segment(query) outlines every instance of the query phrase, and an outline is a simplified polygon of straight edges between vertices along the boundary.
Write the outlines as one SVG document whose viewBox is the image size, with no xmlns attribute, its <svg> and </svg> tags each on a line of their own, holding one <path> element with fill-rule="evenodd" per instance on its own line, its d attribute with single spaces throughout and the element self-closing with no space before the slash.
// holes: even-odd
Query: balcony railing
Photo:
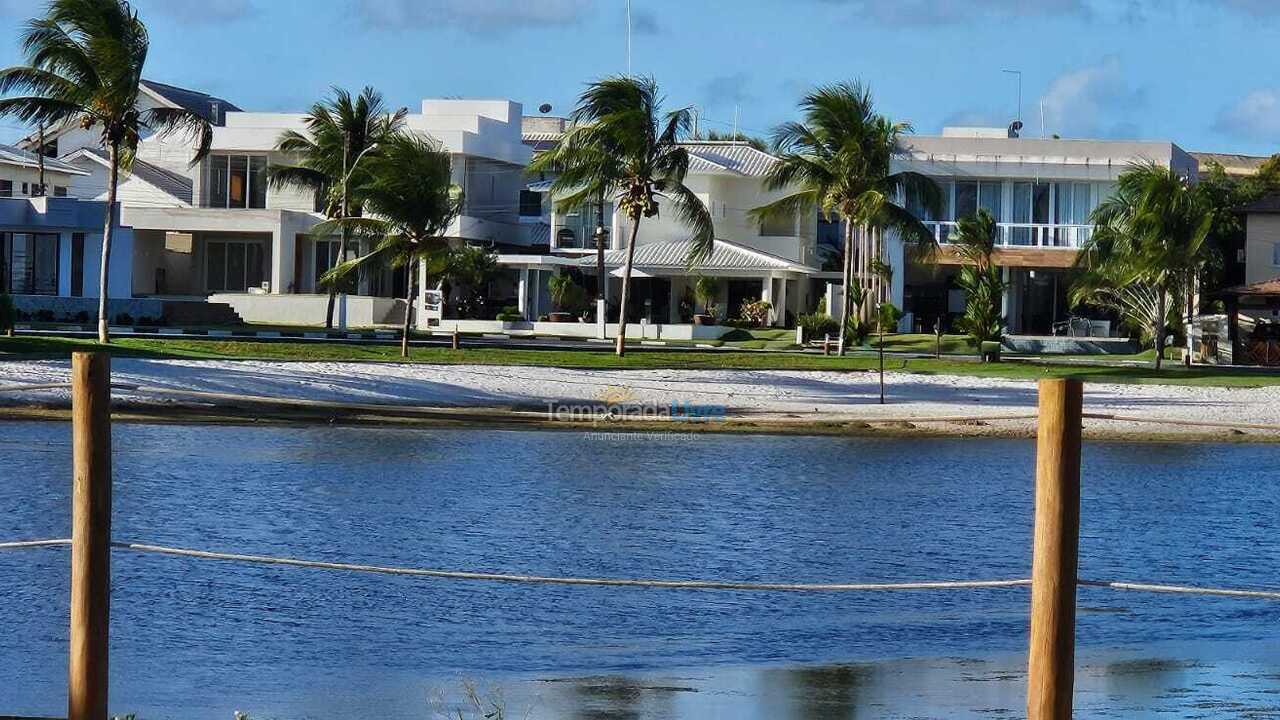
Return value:
<svg viewBox="0 0 1280 720">
<path fill-rule="evenodd" d="M 1088 241 L 1092 229 L 1092 225 L 1076 224 L 1000 223 L 997 226 L 996 245 L 1003 247 L 1047 248 L 1066 249 L 1080 249 Z M 943 245 L 951 243 L 950 237 L 955 233 L 956 222 L 942 222 L 928 221 L 924 224 L 933 231 L 936 241 Z"/>
</svg>

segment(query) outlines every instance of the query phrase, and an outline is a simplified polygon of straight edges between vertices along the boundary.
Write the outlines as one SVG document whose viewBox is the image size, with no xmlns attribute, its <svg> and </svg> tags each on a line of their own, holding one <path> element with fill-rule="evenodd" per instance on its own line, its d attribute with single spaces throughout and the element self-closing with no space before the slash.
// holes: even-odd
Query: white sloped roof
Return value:
<svg viewBox="0 0 1280 720">
<path fill-rule="evenodd" d="M 39 164 L 39 158 L 35 153 L 10 145 L 0 144 L 0 163 L 27 168 L 37 168 Z M 74 175 L 88 175 L 85 171 L 61 160 L 45 157 L 44 162 L 45 169 L 49 171 Z"/>
<path fill-rule="evenodd" d="M 763 176 L 778 161 L 777 157 L 740 142 L 720 141 L 688 141 L 680 144 L 695 158 L 712 167 L 747 176 Z"/>
<path fill-rule="evenodd" d="M 788 271 L 806 273 L 818 272 L 817 268 L 806 266 L 769 253 L 728 241 L 717 239 L 712 252 L 708 258 L 698 265 L 697 269 L 712 271 Z M 692 241 L 685 240 L 642 244 L 637 245 L 633 264 L 636 267 L 677 270 L 685 270 Z M 626 263 L 626 250 L 614 250 L 605 253 L 605 262 L 607 266 L 620 267 Z M 595 267 L 595 255 L 587 255 L 580 260 L 580 266 Z"/>
</svg>

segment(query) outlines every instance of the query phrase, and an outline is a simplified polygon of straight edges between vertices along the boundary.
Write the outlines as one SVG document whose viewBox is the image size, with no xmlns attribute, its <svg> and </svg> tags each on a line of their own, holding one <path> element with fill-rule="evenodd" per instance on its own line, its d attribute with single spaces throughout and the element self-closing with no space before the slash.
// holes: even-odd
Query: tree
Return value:
<svg viewBox="0 0 1280 720">
<path fill-rule="evenodd" d="M 696 299 L 703 304 L 703 315 L 714 315 L 713 310 L 713 305 L 719 296 L 720 288 L 720 284 L 716 278 L 700 275 L 696 279 L 694 286 L 694 294 Z"/>
<path fill-rule="evenodd" d="M 663 114 L 656 82 L 651 78 L 614 77 L 589 84 L 569 118 L 571 127 L 554 149 L 538 159 L 558 174 L 550 189 L 560 197 L 558 208 L 574 208 L 596 197 L 611 196 L 630 224 L 622 286 L 616 354 L 624 356 L 628 306 L 636 240 L 642 220 L 659 215 L 659 200 L 663 200 L 689 230 L 691 243 L 686 262 L 691 268 L 709 256 L 715 244 L 712 216 L 700 199 L 684 183 L 690 163 L 689 152 L 679 144 L 691 126 L 691 115 L 687 107 Z"/>
<path fill-rule="evenodd" d="M 385 139 L 377 153 L 366 158 L 368 177 L 355 191 L 355 201 L 367 212 L 367 216 L 344 216 L 317 226 L 317 231 L 326 233 L 345 228 L 354 235 L 371 239 L 376 243 L 370 252 L 337 265 L 323 277 L 326 282 L 338 282 L 347 274 L 371 263 L 385 263 L 394 268 L 404 267 L 407 275 L 406 307 L 402 333 L 401 356 L 407 358 L 413 306 L 417 293 L 417 270 L 421 264 L 430 275 L 440 273 L 448 264 L 448 244 L 443 234 L 461 210 L 462 190 L 451 183 L 451 156 L 437 141 L 402 131 Z"/>
<path fill-rule="evenodd" d="M 994 218 L 986 209 L 979 209 L 977 213 L 960 219 L 951 238 L 955 252 L 963 262 L 957 281 L 966 294 L 965 314 L 956 322 L 959 329 L 968 334 L 981 354 L 983 342 L 1001 340 L 1005 326 L 1005 319 L 1001 313 L 1002 298 L 1007 286 L 1003 279 L 1001 269 L 993 263 L 998 227 Z"/>
<path fill-rule="evenodd" d="M 462 245 L 449 249 L 443 263 L 436 272 L 429 272 L 428 277 L 438 277 L 445 289 L 444 295 L 447 301 L 453 289 L 457 289 L 459 298 L 457 312 L 459 317 L 468 318 L 487 317 L 486 305 L 488 286 L 500 273 L 496 253 L 486 248 L 468 245 Z"/>
<path fill-rule="evenodd" d="M 1210 253 L 1207 238 L 1214 222 L 1214 214 L 1204 195 L 1190 181 L 1173 170 L 1151 162 L 1133 164 L 1118 178 L 1115 194 L 1097 207 L 1090 218 L 1096 228 L 1083 247 L 1077 266 L 1095 271 L 1095 277 L 1124 279 L 1149 285 L 1156 293 L 1157 311 L 1152 314 L 1153 330 L 1156 351 L 1155 366 L 1158 371 L 1162 364 L 1165 341 L 1164 320 L 1170 300 L 1182 301 L 1188 347 L 1183 360 L 1190 364 L 1190 342 L 1198 278 Z"/>
<path fill-rule="evenodd" d="M 774 131 L 773 144 L 781 156 L 766 175 L 766 188 L 772 191 L 794 189 L 789 195 L 751 211 L 757 218 L 794 217 L 797 213 L 819 211 L 826 217 L 838 217 L 844 222 L 843 281 L 844 294 L 840 322 L 847 329 L 854 299 L 865 295 L 855 290 L 854 265 L 859 266 L 857 284 L 861 287 L 863 277 L 872 280 L 872 303 L 858 303 L 862 323 L 870 320 L 870 305 L 884 300 L 883 274 L 870 272 L 875 260 L 883 263 L 882 230 L 892 229 L 917 253 L 929 253 L 935 245 L 933 233 L 899 203 L 904 197 L 918 198 L 922 206 L 935 213 L 941 205 L 941 190 L 931 178 L 915 172 L 891 173 L 891 158 L 898 150 L 901 136 L 912 131 L 908 123 L 894 122 L 875 112 L 870 90 L 856 81 L 818 87 L 800 101 L 804 122 L 786 122 Z M 846 333 L 842 333 L 838 351 L 844 354 Z M 854 247 L 855 228 L 859 228 L 859 248 Z"/>
<path fill-rule="evenodd" d="M 311 191 L 323 200 L 324 215 L 329 219 L 361 215 L 363 210 L 352 202 L 354 191 L 370 177 L 363 162 L 392 136 L 403 129 L 407 110 L 402 108 L 393 113 L 387 111 L 380 93 L 366 86 L 356 98 L 342 88 L 333 87 L 332 98 L 315 103 L 304 119 L 306 134 L 287 129 L 277 140 L 276 150 L 297 157 L 296 165 L 271 165 L 268 170 L 268 179 L 273 187 L 290 187 Z M 337 285 L 329 282 L 326 318 L 326 329 L 333 326 Z M 350 228 L 342 226 L 337 254 L 340 262 L 346 259 Z"/>
<path fill-rule="evenodd" d="M 138 109 L 140 84 L 149 46 L 147 29 L 126 0 L 50 0 L 44 17 L 29 20 L 20 40 L 28 64 L 0 69 L 0 95 L 21 94 L 0 99 L 0 116 L 11 116 L 31 125 L 56 126 L 77 122 L 84 129 L 100 128 L 103 146 L 109 155 L 109 168 L 99 282 L 98 334 L 100 343 L 108 343 L 108 277 L 119 173 L 130 166 L 141 136 L 150 130 L 163 136 L 177 132 L 197 141 L 191 164 L 196 165 L 207 155 L 212 141 L 212 129 L 205 117 L 184 108 L 159 107 L 145 110 Z"/>
</svg>

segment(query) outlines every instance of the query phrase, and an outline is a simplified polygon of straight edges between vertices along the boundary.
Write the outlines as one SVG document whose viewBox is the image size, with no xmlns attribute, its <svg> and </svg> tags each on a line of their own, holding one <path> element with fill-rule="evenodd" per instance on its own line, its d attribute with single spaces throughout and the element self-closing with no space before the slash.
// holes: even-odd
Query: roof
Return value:
<svg viewBox="0 0 1280 720">
<path fill-rule="evenodd" d="M 237 112 L 241 109 L 228 101 L 205 93 L 144 79 L 139 84 L 173 105 L 198 113 L 212 124 L 221 125 L 227 111 Z"/>
<path fill-rule="evenodd" d="M 1260 156 L 1226 153 L 1198 152 L 1188 153 L 1197 160 L 1203 170 L 1210 164 L 1220 164 L 1228 175 L 1251 175 L 1256 173 L 1264 162 L 1268 160 L 1271 156 Z"/>
<path fill-rule="evenodd" d="M 691 154 L 690 171 L 698 173 L 728 174 L 759 177 L 765 175 L 779 158 L 739 141 L 706 141 L 698 140 L 679 143 Z M 536 151 L 544 151 L 553 148 L 564 133 L 547 131 L 527 131 L 522 133 L 522 141 Z"/>
<path fill-rule="evenodd" d="M 1276 277 L 1271 279 L 1250 284 L 1232 287 L 1220 291 L 1219 295 L 1250 296 L 1271 296 L 1280 297 L 1280 277 Z"/>
<path fill-rule="evenodd" d="M 775 255 L 724 240 L 716 239 L 711 255 L 697 267 L 703 270 L 740 271 L 789 271 L 809 273 L 817 272 L 816 268 L 809 267 Z M 687 269 L 687 259 L 693 243 L 689 240 L 641 244 L 635 247 L 634 267 L 669 269 L 683 271 Z M 626 262 L 626 250 L 614 250 L 605 253 L 605 265 L 620 267 Z M 596 260 L 594 256 L 585 256 L 579 263 L 585 267 L 594 267 Z"/>
<path fill-rule="evenodd" d="M 39 167 L 39 157 L 36 153 L 18 148 L 10 145 L 0 144 L 0 163 L 33 169 Z M 88 173 L 68 163 L 52 158 L 45 157 L 44 166 L 47 171 L 78 175 L 84 175 Z"/>
<path fill-rule="evenodd" d="M 1270 193 L 1249 204 L 1245 205 L 1238 210 L 1242 213 L 1257 213 L 1261 214 L 1270 213 L 1280 213 L 1280 193 Z"/>
<path fill-rule="evenodd" d="M 135 158 L 129 171 L 130 175 L 140 179 L 180 201 L 189 205 L 193 198 L 193 182 L 190 178 L 139 159 Z M 66 157 L 72 159 L 84 156 L 88 157 L 109 168 L 109 156 L 100 149 L 81 148 Z"/>
</svg>

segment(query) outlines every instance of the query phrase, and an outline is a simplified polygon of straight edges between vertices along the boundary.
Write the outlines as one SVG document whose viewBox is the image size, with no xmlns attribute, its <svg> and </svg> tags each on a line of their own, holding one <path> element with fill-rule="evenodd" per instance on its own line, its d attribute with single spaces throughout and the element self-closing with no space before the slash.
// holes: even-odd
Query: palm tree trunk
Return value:
<svg viewBox="0 0 1280 720">
<path fill-rule="evenodd" d="M 1167 312 L 1167 302 L 1168 298 L 1165 290 L 1162 286 L 1158 291 L 1157 308 L 1157 316 L 1154 320 L 1153 325 L 1156 352 L 1154 368 L 1157 372 L 1161 369 L 1164 350 L 1164 323 Z"/>
<path fill-rule="evenodd" d="M 625 340 L 627 320 L 626 316 L 629 299 L 632 269 L 639 223 L 641 217 L 637 214 L 631 218 L 632 224 L 621 291 L 620 300 L 619 328 L 616 343 L 616 354 L 619 358 L 625 355 Z"/>
<path fill-rule="evenodd" d="M 853 250 L 853 229 L 851 220 L 845 219 L 845 242 L 843 264 L 843 282 L 841 308 L 839 321 L 840 327 L 838 346 L 838 356 L 844 356 L 846 343 L 846 331 L 850 307 L 850 298 L 852 286 Z"/>
<path fill-rule="evenodd" d="M 110 248 L 115 222 L 116 203 L 119 172 L 119 142 L 112 142 L 109 148 L 109 177 L 104 228 L 100 259 L 98 326 L 98 342 L 107 345 L 110 341 L 108 331 L 108 287 Z"/>
<path fill-rule="evenodd" d="M 1196 275 L 1194 271 L 1189 271 L 1186 283 L 1186 317 L 1184 325 L 1185 342 L 1186 346 L 1183 359 L 1184 366 L 1190 368 L 1193 350 L 1192 343 L 1192 333 L 1194 324 Z"/>
<path fill-rule="evenodd" d="M 407 283 L 406 307 L 402 330 L 401 349 L 401 358 L 408 358 L 408 343 L 412 322 L 413 309 L 416 298 L 416 275 L 413 261 L 409 261 L 406 265 L 408 274 Z"/>
</svg>

